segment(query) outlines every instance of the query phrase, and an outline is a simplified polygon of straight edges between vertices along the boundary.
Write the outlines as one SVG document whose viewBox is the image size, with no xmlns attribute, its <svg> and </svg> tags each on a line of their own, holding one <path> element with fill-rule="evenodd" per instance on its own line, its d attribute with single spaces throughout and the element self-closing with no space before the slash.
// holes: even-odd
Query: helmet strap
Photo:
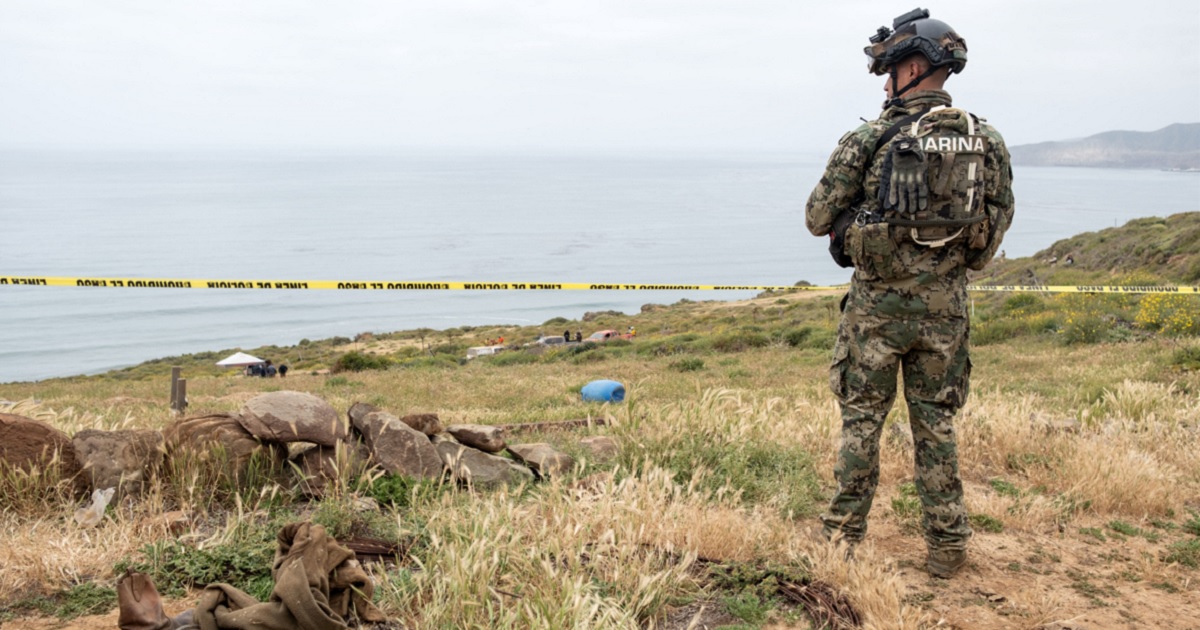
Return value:
<svg viewBox="0 0 1200 630">
<path fill-rule="evenodd" d="M 897 65 L 892 65 L 889 71 L 892 87 L 892 98 L 885 103 L 885 107 L 897 106 L 902 103 L 902 95 L 913 88 L 925 79 L 934 74 L 940 67 L 932 65 L 926 70 L 912 80 L 902 88 L 898 88 L 898 76 Z"/>
</svg>

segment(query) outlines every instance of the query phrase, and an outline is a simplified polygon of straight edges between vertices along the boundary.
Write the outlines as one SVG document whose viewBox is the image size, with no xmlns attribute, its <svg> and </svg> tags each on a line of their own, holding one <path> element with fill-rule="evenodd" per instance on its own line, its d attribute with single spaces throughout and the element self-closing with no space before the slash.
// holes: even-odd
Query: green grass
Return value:
<svg viewBox="0 0 1200 630">
<path fill-rule="evenodd" d="M 1200 568 L 1200 538 L 1194 538 L 1192 539 L 1178 541 L 1169 545 L 1167 552 L 1163 559 L 1166 562 L 1170 563 L 1175 562 L 1193 569 Z"/>
<path fill-rule="evenodd" d="M 157 541 L 141 548 L 141 559 L 125 558 L 114 567 L 114 574 L 121 574 L 130 569 L 147 574 L 162 594 L 177 597 L 182 596 L 189 588 L 201 588 L 211 583 L 220 582 L 228 583 L 265 602 L 269 596 L 274 584 L 271 572 L 276 545 L 277 528 L 257 527 L 236 541 L 200 548 L 172 540 Z"/>
<path fill-rule="evenodd" d="M 1004 527 L 1003 522 L 996 518 L 985 514 L 976 513 L 969 516 L 969 521 L 976 529 L 990 533 L 1000 533 L 1004 531 Z"/>
<path fill-rule="evenodd" d="M 117 606 L 116 590 L 89 582 L 76 585 L 68 589 L 49 595 L 35 596 L 16 600 L 10 604 L 0 606 L 0 621 L 11 620 L 30 613 L 56 617 L 62 620 L 68 620 L 86 615 L 105 614 Z"/>
</svg>

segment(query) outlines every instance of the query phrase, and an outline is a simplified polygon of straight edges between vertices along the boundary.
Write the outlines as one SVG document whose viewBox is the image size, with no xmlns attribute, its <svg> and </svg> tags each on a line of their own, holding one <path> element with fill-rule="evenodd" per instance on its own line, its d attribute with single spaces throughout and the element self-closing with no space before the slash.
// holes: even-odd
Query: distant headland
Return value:
<svg viewBox="0 0 1200 630">
<path fill-rule="evenodd" d="M 1015 165 L 1041 166 L 1064 166 L 1165 169 L 1170 170 L 1200 171 L 1200 123 L 1176 123 L 1153 132 L 1111 131 L 1075 140 L 1045 142 L 1009 147 Z"/>
</svg>

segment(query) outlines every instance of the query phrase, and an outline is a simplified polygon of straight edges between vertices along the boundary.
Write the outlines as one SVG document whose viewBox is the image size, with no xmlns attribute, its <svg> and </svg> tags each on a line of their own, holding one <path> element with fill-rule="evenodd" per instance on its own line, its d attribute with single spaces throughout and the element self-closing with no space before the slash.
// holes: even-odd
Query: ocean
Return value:
<svg viewBox="0 0 1200 630">
<path fill-rule="evenodd" d="M 826 154 L 716 154 L 572 155 L 328 152 L 92 152 L 0 150 L 0 275 L 297 280 L 544 282 L 742 285 L 839 284 L 850 278 L 828 258 L 825 240 L 810 236 L 802 224 L 805 199 L 821 173 Z M 425 327 L 442 329 L 466 325 L 541 323 L 554 317 L 580 318 L 586 311 L 613 310 L 634 314 L 646 303 L 749 298 L 752 292 L 632 291 L 515 292 L 511 291 L 297 291 L 77 288 L 0 286 L 0 383 L 93 373 L 172 355 Z M 1143 170 L 1019 167 L 1015 169 L 1016 219 L 1003 247 L 1009 257 L 1028 256 L 1074 234 L 1119 225 L 1134 218 L 1200 210 L 1200 174 Z"/>
</svg>

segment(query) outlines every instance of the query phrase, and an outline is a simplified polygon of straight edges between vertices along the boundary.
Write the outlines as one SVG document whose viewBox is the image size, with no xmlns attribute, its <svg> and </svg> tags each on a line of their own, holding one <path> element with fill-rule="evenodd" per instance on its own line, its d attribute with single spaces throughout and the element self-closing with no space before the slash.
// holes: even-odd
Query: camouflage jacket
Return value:
<svg viewBox="0 0 1200 630">
<path fill-rule="evenodd" d="M 932 249 L 898 237 L 894 240 L 906 274 L 886 281 L 861 269 L 855 270 L 846 307 L 862 313 L 891 317 L 966 316 L 966 275 L 969 250 L 962 240 Z M 806 226 L 815 236 L 826 236 L 830 231 L 838 213 L 856 210 L 865 203 L 877 209 L 881 166 L 887 153 L 887 144 L 872 154 L 879 137 L 899 119 L 934 106 L 951 104 L 951 96 L 943 90 L 920 91 L 904 99 L 903 104 L 886 108 L 878 119 L 864 124 L 843 136 L 829 160 L 826 170 L 807 201 Z M 990 140 L 985 160 L 985 210 L 993 227 L 992 241 L 984 252 L 988 259 L 997 249 L 1013 217 L 1012 177 L 1008 151 L 999 133 L 984 122 L 980 127 Z"/>
</svg>

